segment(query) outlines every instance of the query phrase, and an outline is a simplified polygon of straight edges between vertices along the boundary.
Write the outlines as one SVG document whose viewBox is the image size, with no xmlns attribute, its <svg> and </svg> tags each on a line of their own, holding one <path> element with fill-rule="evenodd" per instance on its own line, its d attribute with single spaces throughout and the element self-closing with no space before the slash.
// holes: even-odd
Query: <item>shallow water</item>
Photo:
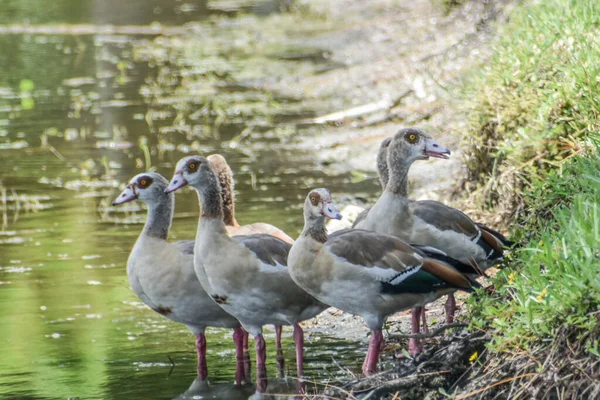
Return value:
<svg viewBox="0 0 600 400">
<path fill-rule="evenodd" d="M 332 176 L 312 161 L 311 154 L 289 147 L 291 137 L 318 134 L 318 130 L 299 123 L 307 117 L 331 111 L 305 108 L 301 99 L 266 90 L 262 84 L 292 74 L 314 74 L 340 66 L 330 62 L 321 50 L 300 45 L 309 31 L 330 29 L 329 21 L 289 33 L 290 17 L 279 15 L 277 1 L 214 2 L 70 0 L 8 0 L 0 5 L 0 24 L 110 24 L 179 26 L 195 20 L 192 34 L 181 36 L 103 34 L 77 35 L 0 34 L 0 204 L 2 223 L 0 234 L 0 392 L 0 398 L 44 399 L 63 398 L 100 399 L 173 398 L 181 394 L 194 382 L 196 361 L 193 339 L 185 327 L 172 323 L 145 307 L 130 290 L 125 271 L 125 262 L 146 215 L 137 203 L 117 208 L 109 207 L 124 182 L 150 165 L 169 178 L 176 160 L 189 153 L 223 153 L 236 173 L 239 222 L 265 221 L 277 225 L 295 237 L 301 228 L 300 204 L 309 187 L 328 186 L 340 199 L 349 192 L 376 192 L 376 181 L 351 184 L 351 175 Z M 305 374 L 321 383 L 349 376 L 333 360 L 346 368 L 359 371 L 364 345 L 313 333 L 306 340 Z M 195 383 L 193 392 L 205 398 L 248 398 L 253 387 L 233 388 L 233 345 L 229 331 L 211 329 L 208 335 L 208 360 L 211 389 Z M 188 191 L 178 195 L 172 239 L 193 239 L 198 215 L 197 197 Z M 273 332 L 268 330 L 268 376 L 276 377 Z M 284 330 L 284 351 L 288 368 L 294 365 L 290 328 Z M 272 392 L 294 392 L 294 381 L 270 380 Z"/>
</svg>

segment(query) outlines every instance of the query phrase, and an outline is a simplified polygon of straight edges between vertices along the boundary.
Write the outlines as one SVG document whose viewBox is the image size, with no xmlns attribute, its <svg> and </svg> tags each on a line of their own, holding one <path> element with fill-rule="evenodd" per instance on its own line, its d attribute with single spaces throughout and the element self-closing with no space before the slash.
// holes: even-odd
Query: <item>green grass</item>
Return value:
<svg viewBox="0 0 600 400">
<path fill-rule="evenodd" d="M 600 64 L 597 59 L 600 54 L 600 2 L 589 0 L 550 0 L 519 8 L 513 13 L 500 41 L 495 45 L 492 59 L 475 79 L 469 91 L 470 129 L 467 138 L 467 166 L 469 173 L 467 188 L 473 192 L 474 199 L 509 217 L 519 218 L 529 212 L 525 198 L 528 192 L 535 189 L 533 182 L 544 178 L 548 172 L 559 168 L 567 159 L 586 152 L 592 141 L 596 140 L 600 126 L 598 118 L 600 111 Z"/>
<path fill-rule="evenodd" d="M 578 371 L 561 372 L 566 378 L 551 389 L 568 387 L 571 395 L 577 395 L 588 389 L 571 384 L 577 379 L 598 378 L 600 317 L 600 159 L 598 155 L 600 119 L 600 1 L 549 0 L 521 6 L 514 11 L 494 49 L 492 59 L 467 89 L 470 129 L 466 143 L 468 178 L 465 184 L 471 200 L 491 213 L 502 216 L 513 237 L 520 241 L 523 247 L 512 252 L 507 267 L 494 278 L 495 294 L 471 299 L 472 327 L 491 331 L 487 369 L 494 370 L 496 381 L 528 372 L 527 379 L 520 379 L 522 399 L 532 395 L 527 388 L 546 386 L 555 381 L 544 361 L 551 358 L 567 366 L 579 365 Z M 501 384 L 493 390 L 503 390 Z"/>
</svg>

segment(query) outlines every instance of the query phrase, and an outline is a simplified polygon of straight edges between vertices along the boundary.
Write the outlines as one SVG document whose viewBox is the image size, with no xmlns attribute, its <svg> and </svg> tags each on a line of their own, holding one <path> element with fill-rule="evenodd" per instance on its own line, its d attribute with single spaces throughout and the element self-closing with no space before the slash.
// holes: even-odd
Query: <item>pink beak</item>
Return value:
<svg viewBox="0 0 600 400">
<path fill-rule="evenodd" d="M 325 217 L 332 219 L 341 220 L 343 216 L 339 213 L 337 209 L 333 203 L 329 202 L 330 203 L 324 203 L 323 205 L 322 212 Z"/>
<path fill-rule="evenodd" d="M 112 203 L 113 207 L 114 206 L 135 200 L 139 197 L 136 191 L 134 186 L 130 184 L 124 189 L 121 193 Z"/>
<path fill-rule="evenodd" d="M 176 171 L 174 176 L 168 186 L 165 190 L 165 193 L 170 193 L 183 187 L 188 185 L 188 184 L 187 180 L 183 177 L 183 173 L 180 171 Z"/>
<path fill-rule="evenodd" d="M 436 143 L 432 138 L 427 138 L 425 144 L 424 155 L 430 157 L 440 158 L 444 159 L 448 159 L 451 152 L 450 150 Z"/>
</svg>

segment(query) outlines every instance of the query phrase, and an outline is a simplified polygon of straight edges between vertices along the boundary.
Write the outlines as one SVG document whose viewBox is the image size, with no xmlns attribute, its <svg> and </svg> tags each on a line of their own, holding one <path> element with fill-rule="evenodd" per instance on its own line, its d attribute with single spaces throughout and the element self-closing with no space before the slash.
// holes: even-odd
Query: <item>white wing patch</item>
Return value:
<svg viewBox="0 0 600 400">
<path fill-rule="evenodd" d="M 422 251 L 440 255 L 447 256 L 447 254 L 441 250 L 430 246 L 420 245 L 413 245 L 413 246 Z"/>
<path fill-rule="evenodd" d="M 376 279 L 376 280 L 394 285 L 400 284 L 402 282 L 419 271 L 421 267 L 420 265 L 418 266 L 410 267 L 403 271 L 398 271 L 390 268 L 374 267 L 367 269 L 368 273 Z"/>
</svg>

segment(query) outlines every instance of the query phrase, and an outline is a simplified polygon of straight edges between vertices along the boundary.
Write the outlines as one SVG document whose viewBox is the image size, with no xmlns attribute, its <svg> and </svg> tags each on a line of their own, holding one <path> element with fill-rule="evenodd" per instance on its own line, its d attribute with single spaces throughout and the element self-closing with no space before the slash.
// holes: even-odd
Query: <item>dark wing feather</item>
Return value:
<svg viewBox="0 0 600 400">
<path fill-rule="evenodd" d="M 195 242 L 194 240 L 184 240 L 180 241 L 173 242 L 174 246 L 175 245 L 179 248 L 180 252 L 184 254 L 194 254 L 194 250 Z"/>
<path fill-rule="evenodd" d="M 359 229 L 351 230 L 346 229 L 334 233 L 330 235 L 325 245 L 336 256 L 344 259 L 353 264 L 372 269 L 370 273 L 381 281 L 382 293 L 392 294 L 411 293 L 429 293 L 440 289 L 451 288 L 461 289 L 470 288 L 468 279 L 450 265 L 428 258 L 424 254 L 402 241 L 392 236 Z"/>
<path fill-rule="evenodd" d="M 508 239 L 502 234 L 499 232 L 481 223 L 476 223 L 476 224 L 482 231 L 486 231 L 492 235 L 497 239 L 500 240 L 505 247 L 515 248 L 519 248 L 519 244 L 515 243 L 515 242 Z"/>
<path fill-rule="evenodd" d="M 287 266 L 287 260 L 288 254 L 292 245 L 276 237 L 266 234 L 251 234 L 253 235 L 234 236 L 231 238 L 241 243 L 256 255 L 256 257 L 266 264 L 273 265 L 279 264 L 283 266 Z"/>
<path fill-rule="evenodd" d="M 471 219 L 467 215 L 456 209 L 447 206 L 439 202 L 427 200 L 411 202 L 409 206 L 412 213 L 419 218 L 442 231 L 450 230 L 465 235 L 471 239 L 475 239 L 479 234 L 479 229 Z"/>
<path fill-rule="evenodd" d="M 452 266 L 461 273 L 466 274 L 474 274 L 478 275 L 487 276 L 481 269 L 476 266 L 476 264 L 472 265 L 467 263 L 464 263 L 451 257 L 450 257 L 440 250 L 429 246 L 417 245 L 411 244 L 412 247 L 422 252 L 425 257 L 431 258 L 438 261 L 441 261 Z"/>
</svg>

